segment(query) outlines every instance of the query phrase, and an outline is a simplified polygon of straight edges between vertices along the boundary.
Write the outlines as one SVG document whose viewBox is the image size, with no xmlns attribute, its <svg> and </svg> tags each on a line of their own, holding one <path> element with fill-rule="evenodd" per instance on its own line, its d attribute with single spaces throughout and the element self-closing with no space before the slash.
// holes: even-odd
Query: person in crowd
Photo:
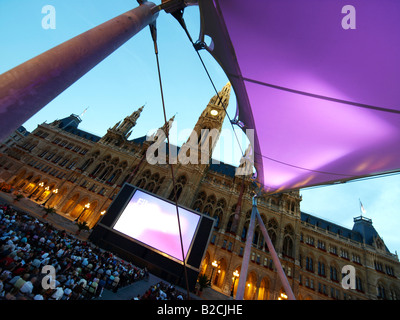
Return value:
<svg viewBox="0 0 400 320">
<path fill-rule="evenodd" d="M 143 278 L 144 274 L 143 270 L 130 263 L 119 258 L 112 253 L 101 249 L 87 241 L 82 241 L 63 230 L 58 230 L 47 223 L 43 223 L 24 212 L 18 211 L 6 204 L 0 204 L 0 300 L 20 300 L 24 299 L 35 300 L 77 300 L 101 297 L 104 287 L 115 291 L 120 287 L 128 285 Z M 54 280 L 47 272 L 42 273 L 42 268 L 47 265 L 54 267 L 55 276 Z"/>
<path fill-rule="evenodd" d="M 138 295 L 137 297 L 130 299 L 133 300 L 184 300 L 183 296 L 185 295 L 178 290 L 173 286 L 162 281 L 154 285 L 152 285 L 142 296 Z"/>
</svg>

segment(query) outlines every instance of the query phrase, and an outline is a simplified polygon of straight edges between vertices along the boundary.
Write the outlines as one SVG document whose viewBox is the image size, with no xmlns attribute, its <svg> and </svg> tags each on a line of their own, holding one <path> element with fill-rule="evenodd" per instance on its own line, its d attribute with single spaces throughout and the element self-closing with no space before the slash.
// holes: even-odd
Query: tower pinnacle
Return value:
<svg viewBox="0 0 400 320">
<path fill-rule="evenodd" d="M 215 146 L 218 140 L 226 114 L 226 109 L 228 106 L 231 89 L 231 84 L 228 82 L 222 89 L 220 92 L 212 97 L 206 107 L 203 111 L 194 127 L 192 132 L 187 142 L 182 147 L 181 152 L 183 149 L 188 157 L 198 158 L 200 162 L 197 163 L 208 163 L 207 159 L 211 158 L 213 149 Z M 192 159 L 190 162 L 193 163 Z"/>
<path fill-rule="evenodd" d="M 116 127 L 116 131 L 124 135 L 126 135 L 136 124 L 137 120 L 140 116 L 140 115 L 143 110 L 144 106 L 143 106 L 138 109 L 139 110 L 134 111 L 131 115 L 125 118 L 121 124 Z"/>
</svg>

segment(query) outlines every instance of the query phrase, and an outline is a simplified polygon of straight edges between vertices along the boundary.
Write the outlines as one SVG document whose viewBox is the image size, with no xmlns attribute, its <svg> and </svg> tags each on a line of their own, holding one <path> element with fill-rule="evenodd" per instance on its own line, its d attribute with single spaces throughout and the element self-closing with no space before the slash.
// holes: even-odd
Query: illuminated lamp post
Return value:
<svg viewBox="0 0 400 320">
<path fill-rule="evenodd" d="M 236 269 L 233 273 L 233 283 L 231 291 L 231 297 L 233 297 L 235 283 L 237 278 L 238 278 L 240 274 L 239 273 Z"/>
<path fill-rule="evenodd" d="M 54 189 L 53 191 L 52 189 L 52 193 L 48 198 L 43 204 L 44 207 L 46 204 L 50 199 L 53 195 L 58 193 L 58 189 Z"/>
<path fill-rule="evenodd" d="M 41 196 L 44 192 L 49 190 L 50 189 L 48 185 L 45 189 L 45 190 L 42 194 L 38 195 L 38 197 L 34 200 L 37 201 L 38 201 Z"/>
<path fill-rule="evenodd" d="M 84 208 L 80 215 L 74 220 L 75 222 L 79 221 L 79 220 L 86 210 L 90 208 L 90 203 L 87 203 L 84 207 Z"/>
<path fill-rule="evenodd" d="M 211 264 L 213 268 L 212 267 L 211 279 L 211 283 L 213 279 L 213 275 L 215 268 L 219 268 L 217 267 L 219 266 L 217 261 L 215 259 Z"/>
<path fill-rule="evenodd" d="M 288 297 L 285 293 L 281 293 L 279 297 L 278 296 L 278 300 L 287 300 L 288 298 Z"/>
<path fill-rule="evenodd" d="M 33 192 L 27 197 L 30 199 L 35 191 L 40 187 L 43 187 L 44 186 L 44 182 L 40 182 L 34 189 Z"/>
</svg>

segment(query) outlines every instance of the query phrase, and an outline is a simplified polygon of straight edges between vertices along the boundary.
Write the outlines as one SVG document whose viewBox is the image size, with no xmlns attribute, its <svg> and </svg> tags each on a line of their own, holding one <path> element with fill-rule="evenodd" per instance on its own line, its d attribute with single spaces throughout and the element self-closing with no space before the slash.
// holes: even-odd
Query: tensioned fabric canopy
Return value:
<svg viewBox="0 0 400 320">
<path fill-rule="evenodd" d="M 391 172 L 400 171 L 400 3 L 396 0 L 351 0 L 352 8 L 345 7 L 349 1 L 335 0 L 273 0 L 255 1 L 231 0 L 199 0 L 201 19 L 200 41 L 206 36 L 211 37 L 212 43 L 206 48 L 220 64 L 229 78 L 237 96 L 238 110 L 237 117 L 244 125 L 244 129 L 255 129 L 254 154 L 258 178 L 267 192 L 276 192 Z"/>
</svg>

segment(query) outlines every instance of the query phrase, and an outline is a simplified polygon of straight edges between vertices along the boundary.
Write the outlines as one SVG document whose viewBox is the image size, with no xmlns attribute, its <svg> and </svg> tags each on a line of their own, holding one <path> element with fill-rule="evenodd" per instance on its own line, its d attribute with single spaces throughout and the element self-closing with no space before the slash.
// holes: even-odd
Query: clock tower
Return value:
<svg viewBox="0 0 400 320">
<path fill-rule="evenodd" d="M 182 147 L 187 157 L 190 157 L 191 164 L 196 157 L 199 163 L 205 164 L 207 162 L 211 159 L 213 149 L 215 146 L 218 140 L 226 114 L 226 109 L 228 107 L 231 89 L 231 85 L 229 81 L 217 95 L 213 96 L 203 111 L 194 127 L 191 135 L 186 143 Z M 197 156 L 192 153 L 197 149 Z"/>
</svg>

